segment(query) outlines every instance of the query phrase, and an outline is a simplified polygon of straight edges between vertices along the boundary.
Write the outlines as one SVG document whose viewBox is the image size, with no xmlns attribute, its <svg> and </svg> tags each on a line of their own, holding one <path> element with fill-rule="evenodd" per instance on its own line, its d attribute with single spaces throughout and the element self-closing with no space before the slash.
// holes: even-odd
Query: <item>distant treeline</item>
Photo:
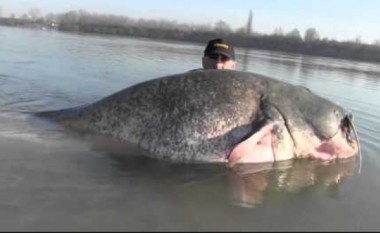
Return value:
<svg viewBox="0 0 380 233">
<path fill-rule="evenodd" d="M 321 39 L 316 29 L 310 28 L 305 31 L 304 36 L 296 29 L 284 34 L 281 29 L 276 29 L 273 34 L 262 34 L 254 33 L 248 34 L 245 27 L 232 31 L 228 24 L 223 21 L 217 22 L 214 26 L 208 25 L 196 25 L 180 24 L 174 21 L 158 20 L 133 19 L 128 17 L 102 14 L 94 14 L 80 10 L 59 14 L 49 14 L 44 17 L 39 16 L 36 12 L 30 15 L 24 14 L 20 19 L 14 16 L 7 18 L 0 18 L 0 25 L 10 26 L 40 28 L 45 29 L 53 29 L 63 31 L 117 35 L 122 36 L 133 36 L 160 39 L 178 40 L 192 42 L 198 42 L 205 45 L 207 41 L 213 38 L 220 37 L 224 38 L 237 47 L 261 49 L 295 53 L 339 58 L 373 62 L 380 62 L 380 48 L 379 44 L 369 44 L 361 43 L 359 38 L 354 41 L 341 42 L 325 38 Z"/>
</svg>

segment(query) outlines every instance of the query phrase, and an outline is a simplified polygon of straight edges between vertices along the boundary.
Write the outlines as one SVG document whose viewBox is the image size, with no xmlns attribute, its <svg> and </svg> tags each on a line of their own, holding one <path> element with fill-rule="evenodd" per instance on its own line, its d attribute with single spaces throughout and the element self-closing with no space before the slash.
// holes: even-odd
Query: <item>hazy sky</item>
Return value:
<svg viewBox="0 0 380 233">
<path fill-rule="evenodd" d="M 303 33 L 308 27 L 315 27 L 322 37 L 340 40 L 353 40 L 359 35 L 363 42 L 371 43 L 374 39 L 380 39 L 380 12 L 380 0 L 218 0 L 100 0 L 0 0 L 0 4 L 4 15 L 12 12 L 19 14 L 27 12 L 29 8 L 37 7 L 41 9 L 44 14 L 52 12 L 56 13 L 71 10 L 83 9 L 91 12 L 124 15 L 134 18 L 145 18 L 174 20 L 178 22 L 212 25 L 219 20 L 223 20 L 235 29 L 246 24 L 250 8 L 253 12 L 253 30 L 264 33 L 272 33 L 276 27 L 281 27 L 285 33 L 297 27 Z"/>
</svg>

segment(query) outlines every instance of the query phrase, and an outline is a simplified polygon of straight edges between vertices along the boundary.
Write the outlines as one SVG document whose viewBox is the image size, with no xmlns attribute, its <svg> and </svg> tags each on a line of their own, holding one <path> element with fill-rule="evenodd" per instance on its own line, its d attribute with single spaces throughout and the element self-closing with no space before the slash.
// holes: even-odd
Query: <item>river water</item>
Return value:
<svg viewBox="0 0 380 233">
<path fill-rule="evenodd" d="M 219 165 L 191 165 L 171 164 L 135 156 L 132 148 L 126 150 L 122 145 L 100 138 L 96 144 L 86 138 L 81 138 L 61 127 L 32 117 L 24 112 L 64 108 L 94 102 L 112 93 L 139 82 L 200 67 L 204 45 L 171 41 L 163 41 L 134 38 L 72 34 L 53 31 L 43 31 L 0 27 L 0 230 L 25 231 L 91 231 L 178 231 L 328 231 L 351 231 L 380 230 L 379 214 L 380 212 L 379 146 L 380 128 L 380 65 L 345 60 L 236 48 L 238 69 L 266 75 L 291 83 L 308 87 L 313 91 L 340 104 L 354 113 L 362 148 L 362 161 L 357 157 L 325 165 L 315 161 L 289 161 L 271 165 L 242 166 L 232 170 Z"/>
</svg>

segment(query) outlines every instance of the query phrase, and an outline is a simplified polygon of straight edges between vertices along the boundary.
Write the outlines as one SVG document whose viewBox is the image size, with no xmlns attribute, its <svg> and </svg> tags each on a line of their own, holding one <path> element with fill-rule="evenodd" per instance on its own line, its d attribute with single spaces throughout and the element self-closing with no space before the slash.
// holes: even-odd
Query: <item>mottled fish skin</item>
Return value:
<svg viewBox="0 0 380 233">
<path fill-rule="evenodd" d="M 150 156 L 157 158 L 179 161 L 224 162 L 235 145 L 254 132 L 267 121 L 272 119 L 262 109 L 261 100 L 264 95 L 268 98 L 268 103 L 276 108 L 286 120 L 291 132 L 296 133 L 304 128 L 320 137 L 330 138 L 338 129 L 341 115 L 345 115 L 343 109 L 327 100 L 315 95 L 305 88 L 292 85 L 260 75 L 246 72 L 234 71 L 206 70 L 198 70 L 151 80 L 129 87 L 90 105 L 82 106 L 74 108 L 35 113 L 39 116 L 49 118 L 80 131 L 98 133 L 107 135 L 136 144 Z M 332 123 L 326 128 L 321 116 L 325 118 L 334 118 Z"/>
</svg>

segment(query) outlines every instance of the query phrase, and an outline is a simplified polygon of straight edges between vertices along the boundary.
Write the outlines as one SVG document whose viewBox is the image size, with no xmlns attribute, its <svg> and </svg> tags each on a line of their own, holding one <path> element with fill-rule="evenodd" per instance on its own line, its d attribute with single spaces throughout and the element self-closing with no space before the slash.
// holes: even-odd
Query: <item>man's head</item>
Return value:
<svg viewBox="0 0 380 233">
<path fill-rule="evenodd" d="M 217 38 L 209 41 L 204 51 L 204 56 L 202 60 L 203 68 L 206 69 L 224 69 L 235 70 L 236 68 L 235 54 L 232 46 L 226 42 L 219 38 Z"/>
</svg>

